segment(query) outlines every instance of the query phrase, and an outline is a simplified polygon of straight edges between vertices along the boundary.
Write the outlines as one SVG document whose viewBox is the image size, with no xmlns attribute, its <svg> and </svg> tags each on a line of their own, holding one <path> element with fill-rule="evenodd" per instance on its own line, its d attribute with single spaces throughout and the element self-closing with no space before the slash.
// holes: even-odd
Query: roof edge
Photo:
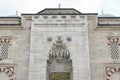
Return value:
<svg viewBox="0 0 120 80">
<path fill-rule="evenodd" d="M 120 19 L 120 17 L 98 17 L 98 19 Z"/>
<path fill-rule="evenodd" d="M 17 18 L 21 19 L 21 17 L 4 17 L 0 16 L 0 18 Z"/>
<path fill-rule="evenodd" d="M 98 15 L 98 13 L 87 13 L 75 14 L 36 14 L 32 13 L 34 14 L 27 13 L 24 13 L 20 15 Z"/>
<path fill-rule="evenodd" d="M 82 13 L 77 10 L 73 8 L 46 8 L 37 13 L 38 14 L 39 14 L 45 11 L 46 10 L 74 10 L 80 14 Z"/>
<path fill-rule="evenodd" d="M 98 15 L 98 13 L 82 13 L 77 10 L 73 8 L 46 8 L 37 13 L 23 13 L 20 15 Z M 77 13 L 61 13 L 59 14 L 53 13 L 46 14 L 43 12 L 47 10 L 73 10 Z"/>
</svg>

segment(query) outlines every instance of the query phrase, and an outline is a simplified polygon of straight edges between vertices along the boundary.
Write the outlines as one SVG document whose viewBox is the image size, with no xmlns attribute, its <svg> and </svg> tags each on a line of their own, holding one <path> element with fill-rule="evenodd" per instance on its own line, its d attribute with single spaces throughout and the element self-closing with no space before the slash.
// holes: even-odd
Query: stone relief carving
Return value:
<svg viewBox="0 0 120 80">
<path fill-rule="evenodd" d="M 57 39 L 55 44 L 54 42 L 52 48 L 49 52 L 49 59 L 53 59 L 54 58 L 58 60 L 60 60 L 64 58 L 70 59 L 70 53 L 65 44 L 64 42 L 63 44 L 63 41 L 59 35 L 58 40 Z"/>
<path fill-rule="evenodd" d="M 71 43 L 72 39 L 71 37 L 67 37 L 66 39 L 69 43 L 70 41 Z"/>
<path fill-rule="evenodd" d="M 117 43 L 115 44 L 120 45 L 120 40 L 119 42 L 120 38 L 118 37 L 109 37 L 108 40 L 109 41 L 108 44 L 109 45 L 112 43 Z"/>
<path fill-rule="evenodd" d="M 11 44 L 11 38 L 7 37 L 4 37 L 0 38 L 0 47 L 2 43 L 9 43 L 10 46 Z"/>
</svg>

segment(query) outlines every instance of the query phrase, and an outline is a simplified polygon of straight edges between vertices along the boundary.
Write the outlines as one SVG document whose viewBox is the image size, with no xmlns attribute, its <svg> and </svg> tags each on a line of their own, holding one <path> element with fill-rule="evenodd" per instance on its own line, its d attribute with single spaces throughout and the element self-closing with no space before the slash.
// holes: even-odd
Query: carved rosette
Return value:
<svg viewBox="0 0 120 80">
<path fill-rule="evenodd" d="M 72 76 L 71 77 L 72 73 L 72 60 L 70 58 L 70 53 L 66 45 L 63 41 L 62 37 L 58 36 L 60 37 L 57 37 L 57 39 L 55 43 L 53 43 L 53 45 L 49 53 L 49 59 L 47 61 L 47 71 L 49 72 L 48 75 L 49 73 L 48 77 L 49 75 L 49 80 L 71 80 Z"/>
</svg>

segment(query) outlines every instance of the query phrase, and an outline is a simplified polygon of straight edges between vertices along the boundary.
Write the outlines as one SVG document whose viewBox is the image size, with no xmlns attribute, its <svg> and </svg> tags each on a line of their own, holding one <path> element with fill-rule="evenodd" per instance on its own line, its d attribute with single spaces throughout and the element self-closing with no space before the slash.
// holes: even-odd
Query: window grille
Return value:
<svg viewBox="0 0 120 80">
<path fill-rule="evenodd" d="M 119 38 L 113 37 L 112 38 L 108 38 L 109 43 L 107 44 L 110 46 L 111 56 L 112 59 L 119 59 L 120 55 L 119 57 L 119 47 L 120 43 L 119 42 Z"/>
<path fill-rule="evenodd" d="M 7 38 L 9 39 L 5 38 L 0 38 L 0 60 L 7 59 L 8 57 L 9 48 L 10 42 L 11 39 Z"/>
</svg>

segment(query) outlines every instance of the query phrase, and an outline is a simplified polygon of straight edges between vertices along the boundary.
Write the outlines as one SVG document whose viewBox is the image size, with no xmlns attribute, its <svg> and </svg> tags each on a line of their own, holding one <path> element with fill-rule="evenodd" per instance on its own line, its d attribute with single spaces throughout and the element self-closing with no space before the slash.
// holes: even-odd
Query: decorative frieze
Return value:
<svg viewBox="0 0 120 80">
<path fill-rule="evenodd" d="M 39 19 L 44 20 L 48 20 L 52 19 L 51 20 L 57 19 L 57 20 L 59 19 L 64 20 L 68 20 L 66 19 L 70 20 L 68 19 L 73 20 L 77 20 L 75 19 L 81 20 L 85 20 L 85 16 L 77 15 L 44 15 L 42 16 L 34 16 L 33 19 Z"/>
<path fill-rule="evenodd" d="M 62 24 L 67 25 L 74 24 L 78 24 L 84 26 L 85 25 L 87 20 L 85 19 L 88 19 L 84 16 L 78 15 L 44 15 L 40 16 L 33 16 L 32 20 L 34 21 L 34 25 L 46 24 L 50 24 L 48 25 L 53 24 Z"/>
</svg>

